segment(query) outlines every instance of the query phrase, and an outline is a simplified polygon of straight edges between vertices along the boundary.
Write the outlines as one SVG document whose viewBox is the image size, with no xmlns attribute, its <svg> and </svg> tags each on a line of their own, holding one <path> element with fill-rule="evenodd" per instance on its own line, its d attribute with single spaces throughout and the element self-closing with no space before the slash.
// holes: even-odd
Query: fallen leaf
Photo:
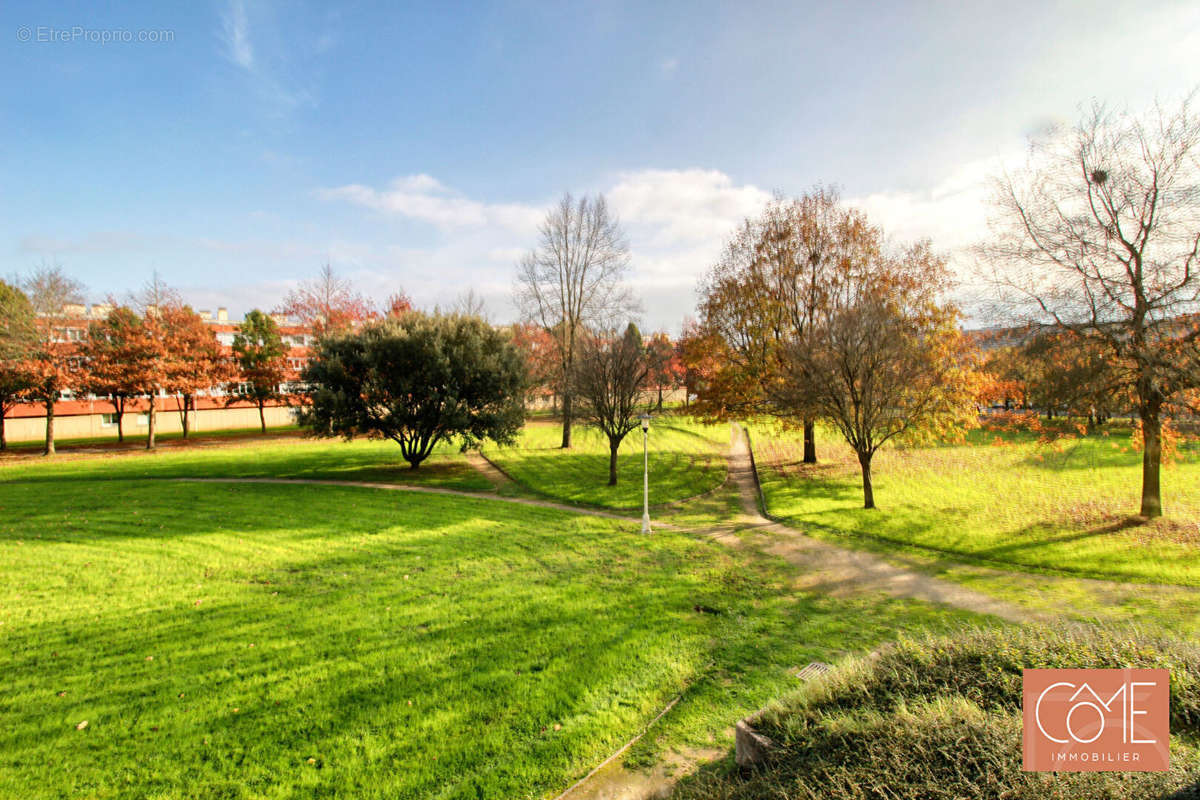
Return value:
<svg viewBox="0 0 1200 800">
<path fill-rule="evenodd" d="M 88 720 L 83 720 L 76 725 L 76 730 L 81 730 L 85 729 L 88 725 Z"/>
</svg>

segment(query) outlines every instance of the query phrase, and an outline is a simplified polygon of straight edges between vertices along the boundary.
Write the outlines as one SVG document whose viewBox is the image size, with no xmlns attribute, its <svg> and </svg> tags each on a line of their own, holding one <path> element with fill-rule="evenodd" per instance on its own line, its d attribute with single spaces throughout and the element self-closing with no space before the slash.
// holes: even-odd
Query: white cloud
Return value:
<svg viewBox="0 0 1200 800">
<path fill-rule="evenodd" d="M 606 193 L 610 202 L 628 226 L 636 228 L 642 245 L 656 248 L 682 246 L 723 241 L 737 223 L 746 216 L 756 214 L 770 198 L 770 193 L 751 185 L 736 186 L 728 175 L 716 170 L 689 169 L 685 170 L 644 170 L 620 174 L 618 182 Z"/>
<path fill-rule="evenodd" d="M 232 0 L 222 16 L 222 36 L 226 56 L 234 63 L 248 71 L 254 69 L 254 55 L 249 36 L 249 25 L 244 0 Z"/>
<path fill-rule="evenodd" d="M 544 213 L 542 208 L 521 204 L 489 204 L 469 199 L 426 174 L 397 177 L 384 189 L 380 190 L 361 184 L 353 184 L 316 190 L 317 196 L 331 200 L 342 200 L 383 213 L 430 223 L 442 229 L 475 228 L 494 226 L 520 233 L 526 233 L 535 230 Z"/>
<path fill-rule="evenodd" d="M 267 36 L 267 47 L 257 47 L 252 40 L 250 14 L 244 0 L 230 0 L 221 15 L 221 28 L 218 34 L 223 56 L 244 73 L 252 90 L 264 101 L 264 111 L 275 114 L 289 111 L 301 105 L 316 105 L 312 91 L 297 86 L 298 82 L 288 69 L 291 53 L 278 44 L 279 37 Z M 263 15 L 270 10 L 257 5 L 254 10 L 259 18 L 257 22 L 261 23 Z M 268 33 L 278 25 L 267 24 Z M 314 48 L 314 53 L 324 52 Z"/>
<path fill-rule="evenodd" d="M 321 198 L 367 209 L 386 220 L 400 219 L 427 224 L 431 232 L 416 247 L 386 224 L 373 233 L 347 238 L 306 234 L 257 239 L 195 238 L 102 231 L 75 237 L 28 236 L 20 242 L 21 251 L 33 254 L 86 254 L 89 259 L 141 263 L 149 267 L 170 264 L 165 278 L 177 281 L 196 304 L 229 306 L 235 314 L 253 307 L 274 307 L 290 287 L 314 273 L 325 260 L 378 301 L 403 288 L 421 307 L 448 306 L 469 287 L 484 295 L 494 318 L 502 322 L 516 316 L 510 299 L 516 261 L 538 242 L 537 228 L 549 204 L 489 203 L 465 196 L 425 173 L 396 178 L 380 190 L 359 183 L 316 191 Z M 726 240 L 745 217 L 757 215 L 772 195 L 758 186 L 738 183 L 721 171 L 649 169 L 619 173 L 600 186 L 630 239 L 632 260 L 631 282 L 645 309 L 645 328 L 678 330 L 683 317 L 694 312 L 697 283 L 717 258 Z M 959 253 L 987 232 L 987 177 L 996 171 L 997 159 L 967 162 L 926 190 L 879 192 L 847 199 L 899 241 L 928 237 L 960 267 Z M 226 285 L 188 288 L 198 273 Z M 262 281 L 246 280 L 248 275 L 263 275 Z"/>
<path fill-rule="evenodd" d="M 880 226 L 894 239 L 905 242 L 929 237 L 935 248 L 945 253 L 959 253 L 986 235 L 990 193 L 989 178 L 997 174 L 1001 165 L 1000 158 L 987 158 L 964 163 L 943 180 L 927 189 L 915 191 L 884 191 L 847 199 L 847 203 L 862 210 L 873 223 Z"/>
</svg>

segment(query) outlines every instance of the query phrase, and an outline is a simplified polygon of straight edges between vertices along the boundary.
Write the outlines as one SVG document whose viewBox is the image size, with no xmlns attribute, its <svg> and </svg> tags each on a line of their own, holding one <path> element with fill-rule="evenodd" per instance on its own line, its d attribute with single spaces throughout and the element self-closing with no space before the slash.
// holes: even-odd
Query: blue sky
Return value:
<svg viewBox="0 0 1200 800">
<path fill-rule="evenodd" d="M 193 3 L 70 4 L 5 3 L 0 20 L 0 274 L 22 273 L 46 260 L 86 282 L 92 299 L 138 287 L 155 269 L 198 307 L 272 307 L 292 283 L 313 275 L 326 260 L 373 296 L 404 288 L 422 305 L 446 304 L 470 287 L 485 294 L 494 319 L 513 316 L 508 300 L 515 258 L 534 244 L 543 208 L 564 191 L 606 193 L 627 227 L 633 249 L 634 282 L 646 305 L 645 325 L 675 329 L 694 304 L 694 286 L 734 224 L 777 190 L 796 194 L 819 182 L 834 184 L 900 239 L 927 234 L 965 270 L 962 248 L 986 233 L 986 175 L 1020 157 L 1024 137 L 1056 122 L 1071 122 L 1093 97 L 1138 110 L 1158 96 L 1170 100 L 1200 82 L 1200 6 L 1194 3 L 527 3 L 333 4 L 203 0 Z"/>
</svg>

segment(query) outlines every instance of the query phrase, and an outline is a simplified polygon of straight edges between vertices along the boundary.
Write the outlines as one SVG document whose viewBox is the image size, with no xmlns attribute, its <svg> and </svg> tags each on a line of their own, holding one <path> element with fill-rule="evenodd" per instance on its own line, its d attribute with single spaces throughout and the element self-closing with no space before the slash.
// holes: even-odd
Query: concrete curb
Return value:
<svg viewBox="0 0 1200 800">
<path fill-rule="evenodd" d="M 768 737 L 758 732 L 755 727 L 762 714 L 761 710 L 735 723 L 735 762 L 740 767 L 750 767 L 763 763 L 777 747 L 776 743 Z"/>
</svg>

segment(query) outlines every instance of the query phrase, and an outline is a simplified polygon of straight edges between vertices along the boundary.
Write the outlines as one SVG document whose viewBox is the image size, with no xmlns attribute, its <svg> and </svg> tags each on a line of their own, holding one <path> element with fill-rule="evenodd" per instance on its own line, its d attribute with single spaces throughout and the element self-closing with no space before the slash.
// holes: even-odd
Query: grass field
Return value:
<svg viewBox="0 0 1200 800">
<path fill-rule="evenodd" d="M 829 432 L 817 440 L 821 463 L 812 468 L 800 463 L 801 449 L 794 436 L 759 426 L 752 433 L 768 512 L 810 534 L 889 553 L 911 551 L 941 559 L 1128 581 L 1200 586 L 1200 451 L 1193 446 L 1182 461 L 1163 470 L 1163 497 L 1167 518 L 1150 525 L 1138 525 L 1129 519 L 1139 508 L 1140 454 L 1128 447 L 1128 431 L 1045 446 L 1026 436 L 1008 436 L 1002 445 L 987 443 L 994 435 L 975 432 L 970 443 L 960 446 L 883 450 L 877 455 L 873 472 L 878 510 L 863 510 L 858 465 L 849 449 Z"/>
<path fill-rule="evenodd" d="M 484 453 L 522 486 L 541 495 L 566 502 L 626 510 L 641 508 L 643 488 L 642 434 L 640 429 L 630 433 L 622 443 L 619 458 L 617 487 L 607 487 L 609 454 L 607 439 L 595 428 L 580 423 L 573 429 L 572 449 L 561 450 L 561 426 L 554 421 L 528 423 L 518 443 L 511 447 L 486 447 Z M 729 426 L 703 426 L 679 416 L 666 416 L 653 421 L 648 441 L 651 504 L 656 505 L 683 500 L 713 489 L 726 479 Z"/>
<path fill-rule="evenodd" d="M 317 479 L 434 485 L 467 490 L 486 491 L 494 487 L 450 444 L 441 444 L 419 470 L 412 470 L 402 458 L 399 446 L 392 442 L 359 440 L 350 442 L 288 438 L 253 439 L 243 443 L 220 439 L 190 448 L 165 448 L 152 452 L 124 451 L 58 455 L 53 461 L 36 457 L 0 459 L 0 480 L 55 482 L 66 479 L 101 480 L 141 478 L 220 477 L 264 477 Z"/>
<path fill-rule="evenodd" d="M 116 434 L 93 437 L 67 437 L 57 436 L 55 440 L 56 450 L 67 451 L 77 448 L 101 448 L 117 450 L 132 450 L 145 447 L 146 435 L 143 429 L 132 424 L 135 415 L 131 413 L 127 416 L 125 442 L 118 442 Z M 181 432 L 156 432 L 156 442 L 160 445 L 181 445 L 225 442 L 230 440 L 256 438 L 264 436 L 259 426 L 244 428 L 192 431 L 187 439 L 183 438 Z M 38 438 L 33 440 L 11 441 L 7 443 L 8 450 L 15 454 L 40 452 L 44 447 L 44 438 Z M 295 425 L 268 426 L 266 436 L 299 435 L 302 429 Z"/>
<path fill-rule="evenodd" d="M 39 462 L 9 461 L 0 472 L 0 797 L 551 797 L 629 739 L 676 694 L 684 698 L 634 753 L 645 760 L 671 746 L 728 744 L 731 722 L 795 684 L 788 667 L 862 651 L 903 631 L 951 630 L 968 616 L 918 603 L 871 596 L 840 600 L 796 593 L 783 563 L 679 533 L 639 536 L 632 525 L 508 503 L 322 486 L 195 484 L 150 479 L 188 473 L 383 478 L 396 469 L 394 445 L 284 442 L 216 450 Z"/>
</svg>

